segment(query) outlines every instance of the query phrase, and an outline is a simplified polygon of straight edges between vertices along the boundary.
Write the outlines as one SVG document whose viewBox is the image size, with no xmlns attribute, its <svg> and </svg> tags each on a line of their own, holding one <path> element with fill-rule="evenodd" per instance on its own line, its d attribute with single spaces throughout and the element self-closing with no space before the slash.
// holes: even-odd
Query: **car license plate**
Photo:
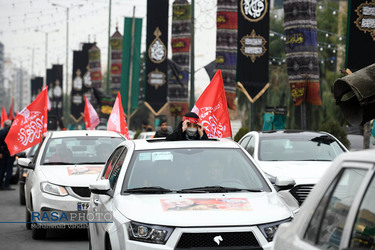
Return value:
<svg viewBox="0 0 375 250">
<path fill-rule="evenodd" d="M 77 209 L 78 211 L 87 210 L 89 207 L 89 203 L 87 202 L 78 202 L 77 205 Z"/>
</svg>

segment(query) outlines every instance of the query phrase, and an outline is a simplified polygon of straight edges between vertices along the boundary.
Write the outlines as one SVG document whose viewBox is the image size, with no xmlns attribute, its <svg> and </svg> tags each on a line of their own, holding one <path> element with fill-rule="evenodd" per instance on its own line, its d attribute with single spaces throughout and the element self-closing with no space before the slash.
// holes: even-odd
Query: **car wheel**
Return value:
<svg viewBox="0 0 375 250">
<path fill-rule="evenodd" d="M 19 185 L 19 201 L 21 205 L 26 205 L 25 195 L 24 190 L 24 185 L 20 184 Z"/>
<path fill-rule="evenodd" d="M 26 227 L 29 231 L 31 228 L 31 216 L 28 210 L 27 209 L 26 207 L 25 211 L 26 209 Z"/>
<path fill-rule="evenodd" d="M 43 239 L 47 238 L 46 237 L 47 231 L 45 228 L 41 228 L 40 229 L 41 225 L 39 225 L 35 223 L 34 222 L 32 229 L 32 238 L 36 240 Z"/>
</svg>

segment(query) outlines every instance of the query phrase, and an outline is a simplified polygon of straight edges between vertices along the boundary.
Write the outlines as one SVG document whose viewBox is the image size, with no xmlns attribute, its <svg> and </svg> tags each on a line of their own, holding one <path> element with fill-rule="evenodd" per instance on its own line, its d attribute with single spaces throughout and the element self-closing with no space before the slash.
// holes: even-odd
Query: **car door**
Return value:
<svg viewBox="0 0 375 250">
<path fill-rule="evenodd" d="M 342 241 L 344 239 L 343 234 L 347 220 L 350 220 L 350 211 L 354 205 L 357 197 L 360 193 L 361 188 L 366 178 L 367 168 L 345 167 L 340 172 L 335 178 L 322 197 L 315 210 L 299 242 L 293 242 L 299 246 L 304 246 L 303 249 L 341 249 Z"/>
<path fill-rule="evenodd" d="M 108 179 L 109 175 L 110 175 L 111 171 L 115 165 L 117 160 L 124 148 L 125 147 L 120 147 L 114 150 L 114 151 L 107 161 L 99 178 L 102 179 Z M 94 214 L 102 215 L 103 211 L 102 201 L 105 200 L 109 200 L 107 199 L 111 196 L 105 195 L 100 195 L 92 193 L 91 198 L 92 202 L 89 204 L 93 206 L 92 210 Z M 105 223 L 91 223 L 90 229 L 94 229 L 89 231 L 93 238 L 94 237 L 100 237 L 98 236 L 104 237 L 104 231 Z"/>
<path fill-rule="evenodd" d="M 111 193 L 114 194 L 117 181 L 124 161 L 127 153 L 127 149 L 123 146 L 116 149 L 111 158 L 108 162 L 106 167 L 110 169 L 108 174 L 105 173 L 109 170 L 103 171 L 102 179 L 108 179 L 110 183 Z M 102 195 L 94 195 L 93 199 L 94 207 L 93 211 L 97 211 L 101 217 L 105 219 L 110 217 L 112 218 L 113 211 L 113 207 L 112 203 L 113 199 L 113 195 L 100 194 Z M 105 233 L 108 229 L 108 227 L 115 224 L 109 223 L 95 223 L 96 228 L 99 239 L 104 239 Z"/>
</svg>

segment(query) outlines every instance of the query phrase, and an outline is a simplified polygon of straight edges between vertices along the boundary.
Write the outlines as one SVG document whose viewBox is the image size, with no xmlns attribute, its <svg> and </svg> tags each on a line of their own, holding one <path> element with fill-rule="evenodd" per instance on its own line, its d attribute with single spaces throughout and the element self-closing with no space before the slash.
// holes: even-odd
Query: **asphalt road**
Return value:
<svg viewBox="0 0 375 250">
<path fill-rule="evenodd" d="M 70 249 L 88 249 L 89 247 L 87 234 L 87 230 L 49 230 L 47 233 L 47 238 L 44 240 L 33 240 L 31 230 L 27 230 L 24 221 L 25 223 L 25 206 L 20 205 L 19 201 L 18 184 L 11 186 L 17 190 L 4 191 L 0 191 L 0 250 L 17 249 L 34 250 L 45 249 L 63 250 Z M 15 222 L 21 222 L 19 223 L 13 223 Z"/>
</svg>

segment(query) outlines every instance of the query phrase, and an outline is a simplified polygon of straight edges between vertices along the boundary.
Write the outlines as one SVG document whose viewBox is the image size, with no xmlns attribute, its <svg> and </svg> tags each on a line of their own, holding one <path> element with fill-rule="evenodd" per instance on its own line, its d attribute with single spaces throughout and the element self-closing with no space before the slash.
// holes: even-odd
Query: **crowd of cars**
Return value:
<svg viewBox="0 0 375 250">
<path fill-rule="evenodd" d="M 203 141 L 166 141 L 162 138 L 127 140 L 120 134 L 106 131 L 71 131 L 49 132 L 40 144 L 26 152 L 26 158 L 20 158 L 16 161 L 20 166 L 20 204 L 26 204 L 26 227 L 32 230 L 33 239 L 44 239 L 47 235 L 48 227 L 43 226 L 46 220 L 51 220 L 54 211 L 57 218 L 53 225 L 82 223 L 88 227 L 90 249 L 192 249 L 340 249 L 363 246 L 375 247 L 375 206 L 370 198 L 374 193 L 374 181 L 375 151 L 349 152 L 342 143 L 330 134 L 322 132 L 294 131 L 279 131 L 249 132 L 237 143 L 230 139 L 211 139 Z M 84 221 L 60 221 L 64 211 L 70 215 L 84 215 Z M 62 153 L 63 157 L 53 157 L 58 153 Z"/>
</svg>

